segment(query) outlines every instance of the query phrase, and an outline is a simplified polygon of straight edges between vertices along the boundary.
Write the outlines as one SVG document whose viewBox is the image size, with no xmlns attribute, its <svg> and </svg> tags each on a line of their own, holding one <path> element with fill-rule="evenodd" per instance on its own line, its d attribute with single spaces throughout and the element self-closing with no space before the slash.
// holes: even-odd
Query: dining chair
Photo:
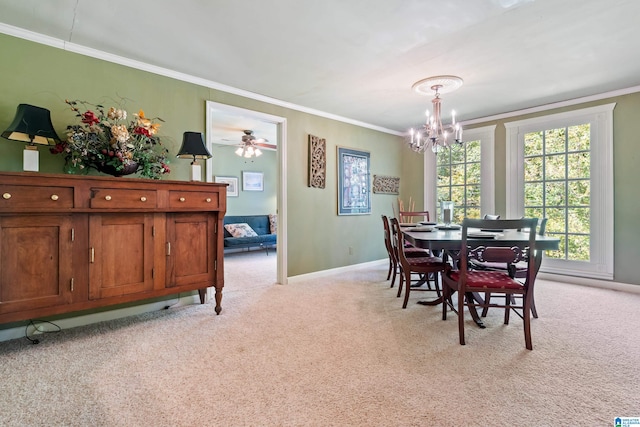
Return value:
<svg viewBox="0 0 640 427">
<path fill-rule="evenodd" d="M 383 223 L 385 245 L 389 258 L 389 269 L 387 279 L 388 281 L 393 275 L 390 287 L 393 288 L 395 284 L 396 277 L 399 273 L 400 267 L 398 258 L 394 248 L 393 240 L 396 236 L 392 236 L 391 229 L 389 222 L 389 218 L 385 215 L 381 215 Z M 406 248 L 406 253 L 408 257 L 421 257 L 429 255 L 429 251 L 425 249 L 417 248 L 410 246 Z"/>
<path fill-rule="evenodd" d="M 460 251 L 457 256 L 459 268 L 443 274 L 443 320 L 447 319 L 447 311 L 450 309 L 458 314 L 458 324 L 460 345 L 465 345 L 465 306 L 474 315 L 478 307 L 505 307 L 504 324 L 509 324 L 509 315 L 512 310 L 523 319 L 526 349 L 532 350 L 532 343 L 530 325 L 532 300 L 535 281 L 536 252 L 535 251 L 537 218 L 497 220 L 471 219 L 465 218 L 462 223 Z M 475 234 L 474 229 L 501 228 L 505 233 L 528 229 L 528 245 L 524 250 L 518 247 L 498 246 L 499 239 L 494 244 L 483 234 Z M 526 262 L 526 273 L 523 281 L 516 280 L 505 271 L 474 270 L 468 267 L 470 258 L 485 262 L 490 262 L 515 264 L 522 261 Z M 493 295 L 498 293 L 507 295 L 502 305 L 485 301 L 476 296 L 487 292 Z M 511 300 L 510 295 L 518 295 L 522 296 L 520 305 Z M 453 303 L 452 294 L 458 292 L 457 304 Z"/>
<path fill-rule="evenodd" d="M 474 263 L 474 268 L 488 270 L 507 271 L 511 277 L 521 280 L 526 279 L 527 269 L 527 262 L 521 261 L 515 264 L 493 263 Z M 536 278 L 541 267 L 543 251 L 537 250 L 535 254 L 535 276 Z M 537 232 L 538 236 L 545 236 L 547 218 L 538 219 L 537 228 Z M 534 318 L 538 318 L 534 295 L 532 293 L 531 313 Z M 493 295 L 490 293 L 486 293 L 484 297 L 486 302 L 490 302 L 492 297 L 507 297 L 504 295 Z M 481 316 L 486 317 L 489 307 L 487 306 L 483 308 Z M 517 296 L 513 295 L 508 296 L 514 301 Z"/>
<path fill-rule="evenodd" d="M 391 224 L 392 236 L 396 237 L 392 239 L 393 247 L 397 255 L 398 262 L 400 269 L 400 279 L 397 297 L 401 296 L 404 286 L 405 294 L 403 304 L 403 309 L 407 307 L 410 294 L 413 291 L 435 291 L 438 297 L 442 296 L 439 283 L 439 274 L 447 271 L 450 266 L 440 258 L 428 255 L 417 257 L 408 255 L 412 248 L 401 244 L 404 240 L 397 218 L 391 218 Z M 414 281 L 412 278 L 415 273 L 419 278 Z M 430 287 L 433 280 L 434 288 Z"/>
<path fill-rule="evenodd" d="M 421 218 L 421 221 L 430 222 L 430 216 L 428 211 L 400 211 L 398 219 L 400 223 L 412 223 L 415 217 Z"/>
</svg>

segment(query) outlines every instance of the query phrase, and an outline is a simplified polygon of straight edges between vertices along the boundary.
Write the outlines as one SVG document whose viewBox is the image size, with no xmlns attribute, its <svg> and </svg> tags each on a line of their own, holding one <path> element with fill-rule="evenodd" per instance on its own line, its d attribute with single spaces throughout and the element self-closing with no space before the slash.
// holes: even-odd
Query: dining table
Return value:
<svg viewBox="0 0 640 427">
<path fill-rule="evenodd" d="M 401 231 L 406 241 L 412 245 L 419 248 L 428 249 L 433 253 L 442 257 L 446 263 L 451 257 L 454 261 L 461 249 L 462 233 L 462 227 L 458 225 L 436 225 L 424 227 L 419 224 L 409 226 L 401 223 Z M 529 231 L 501 230 L 481 230 L 469 228 L 468 233 L 476 232 L 478 237 L 472 239 L 474 246 L 486 246 L 517 247 L 524 249 L 529 243 Z M 536 235 L 536 250 L 555 250 L 559 248 L 560 239 L 556 237 L 543 235 Z M 419 301 L 418 304 L 431 306 L 440 304 L 445 301 L 442 295 L 435 299 L 428 301 Z M 484 328 L 484 324 L 475 310 L 470 310 L 473 320 L 479 327 Z M 480 294 L 467 295 L 482 304 L 483 300 Z"/>
</svg>

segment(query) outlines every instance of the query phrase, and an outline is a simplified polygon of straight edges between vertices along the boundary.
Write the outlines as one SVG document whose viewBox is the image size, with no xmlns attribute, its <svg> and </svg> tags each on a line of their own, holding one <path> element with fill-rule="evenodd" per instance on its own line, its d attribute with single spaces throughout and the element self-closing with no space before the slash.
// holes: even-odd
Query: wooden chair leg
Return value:
<svg viewBox="0 0 640 427">
<path fill-rule="evenodd" d="M 399 269 L 396 261 L 394 259 L 393 264 L 393 275 L 391 283 L 390 288 L 393 288 L 395 284 L 396 277 Z"/>
<path fill-rule="evenodd" d="M 535 300 L 532 293 L 531 304 L 531 312 L 533 317 L 537 319 L 538 317 L 538 316 L 535 304 Z"/>
<path fill-rule="evenodd" d="M 484 297 L 485 306 L 484 306 L 482 311 L 481 313 L 481 317 L 486 317 L 487 313 L 488 313 L 489 305 L 491 298 L 491 293 L 489 292 L 485 292 Z"/>
<path fill-rule="evenodd" d="M 409 298 L 411 287 L 411 273 L 409 272 L 410 273 L 404 275 L 405 279 L 405 294 L 402 308 L 405 309 L 407 306 Z"/>
<path fill-rule="evenodd" d="M 531 308 L 529 304 L 525 302 L 523 312 L 524 333 L 525 335 L 525 345 L 528 350 L 532 350 L 532 343 L 530 325 L 530 308 Z"/>
<path fill-rule="evenodd" d="M 391 277 L 393 266 L 393 264 L 391 258 L 389 258 L 389 265 L 388 274 L 386 280 L 389 280 Z"/>
<path fill-rule="evenodd" d="M 399 270 L 399 283 L 397 297 L 399 298 L 401 295 L 403 287 L 404 277 L 404 273 L 401 267 Z"/>
<path fill-rule="evenodd" d="M 460 344 L 465 346 L 464 323 L 464 300 L 466 296 L 459 292 L 458 295 L 458 316 L 459 336 Z"/>
<path fill-rule="evenodd" d="M 510 312 L 511 311 L 512 295 L 505 295 L 505 309 L 504 320 L 504 324 L 509 324 Z"/>
</svg>

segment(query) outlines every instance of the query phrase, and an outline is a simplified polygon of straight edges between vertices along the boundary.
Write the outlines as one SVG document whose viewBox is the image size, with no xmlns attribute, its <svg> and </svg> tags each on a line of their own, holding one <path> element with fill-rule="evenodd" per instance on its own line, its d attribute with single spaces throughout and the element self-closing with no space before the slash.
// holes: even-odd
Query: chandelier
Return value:
<svg viewBox="0 0 640 427">
<path fill-rule="evenodd" d="M 239 147 L 235 152 L 236 155 L 247 158 L 250 158 L 254 156 L 258 157 L 258 156 L 262 155 L 262 151 L 258 148 L 257 144 L 267 142 L 267 140 L 263 138 L 257 139 L 253 134 L 253 130 L 243 130 L 244 134 L 246 134 L 242 136 L 242 142 Z"/>
<path fill-rule="evenodd" d="M 423 153 L 429 146 L 434 153 L 438 153 L 441 149 L 450 147 L 453 142 L 462 144 L 462 129 L 459 123 L 455 122 L 455 112 L 452 111 L 451 124 L 443 125 L 441 115 L 441 94 L 451 92 L 459 88 L 462 84 L 463 80 L 457 76 L 445 75 L 427 78 L 416 82 L 411 88 L 420 94 L 425 95 L 435 92 L 435 96 L 432 101 L 433 107 L 432 115 L 427 109 L 425 124 L 415 130 L 411 127 L 407 140 L 408 144 L 413 151 Z"/>
</svg>

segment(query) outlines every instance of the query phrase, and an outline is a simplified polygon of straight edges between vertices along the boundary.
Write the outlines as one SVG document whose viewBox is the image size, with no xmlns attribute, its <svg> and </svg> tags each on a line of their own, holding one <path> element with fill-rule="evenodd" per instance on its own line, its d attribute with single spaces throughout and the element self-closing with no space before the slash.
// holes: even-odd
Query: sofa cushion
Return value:
<svg viewBox="0 0 640 427">
<path fill-rule="evenodd" d="M 277 214 L 269 214 L 269 219 L 270 233 L 273 234 L 277 234 Z"/>
<path fill-rule="evenodd" d="M 235 223 L 233 224 L 228 224 L 224 225 L 225 229 L 234 237 L 236 238 L 251 237 L 255 237 L 259 235 L 246 223 Z"/>
<path fill-rule="evenodd" d="M 267 245 L 272 245 L 276 244 L 277 240 L 277 235 L 266 234 L 268 235 L 261 235 L 253 237 L 239 237 L 241 238 L 228 237 L 224 239 L 224 246 L 229 248 L 234 247 L 243 247 L 262 244 Z"/>
<path fill-rule="evenodd" d="M 249 215 L 225 216 L 223 221 L 225 225 L 228 224 L 247 223 L 259 236 L 261 235 L 270 234 L 269 219 L 268 214 L 262 215 Z M 224 237 L 232 237 L 230 233 L 225 229 Z"/>
</svg>

